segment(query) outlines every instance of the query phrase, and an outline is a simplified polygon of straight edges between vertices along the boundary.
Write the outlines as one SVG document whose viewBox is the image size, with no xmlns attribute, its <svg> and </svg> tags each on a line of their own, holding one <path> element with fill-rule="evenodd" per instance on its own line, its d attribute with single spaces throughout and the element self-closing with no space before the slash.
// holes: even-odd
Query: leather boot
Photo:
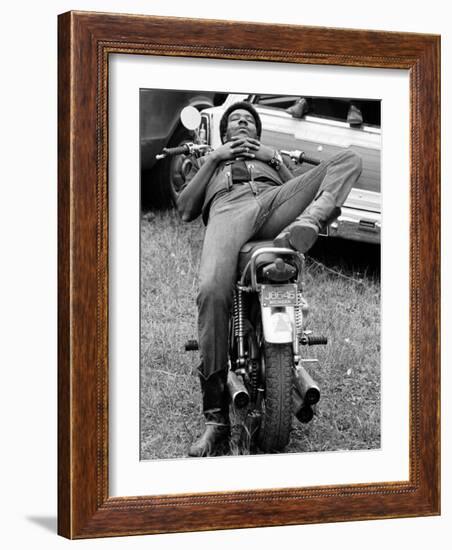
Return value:
<svg viewBox="0 0 452 550">
<path fill-rule="evenodd" d="M 304 116 L 303 115 L 307 113 L 309 109 L 309 107 L 307 99 L 302 97 L 298 99 L 294 105 L 285 110 L 295 118 L 300 119 Z"/>
<path fill-rule="evenodd" d="M 359 126 L 363 123 L 363 119 L 361 111 L 358 107 L 352 104 L 351 104 L 348 111 L 347 118 L 347 122 L 352 126 Z"/>
<path fill-rule="evenodd" d="M 230 433 L 230 424 L 220 412 L 206 414 L 205 431 L 191 446 L 189 450 L 188 455 L 192 457 L 199 457 L 212 456 L 219 447 L 229 439 Z"/>
<path fill-rule="evenodd" d="M 204 434 L 191 445 L 188 455 L 192 457 L 202 457 L 214 455 L 218 448 L 228 440 L 230 435 L 229 406 L 226 385 L 226 379 L 227 371 L 210 375 L 207 379 L 200 373 L 200 379 L 203 401 L 203 410 L 206 421 Z"/>
<path fill-rule="evenodd" d="M 313 245 L 317 239 L 320 230 L 340 215 L 341 209 L 336 207 L 334 198 L 332 194 L 328 192 L 322 192 L 320 196 L 312 202 L 304 212 L 292 223 L 285 228 L 273 241 L 275 246 L 292 248 L 302 253 L 307 252 Z"/>
</svg>

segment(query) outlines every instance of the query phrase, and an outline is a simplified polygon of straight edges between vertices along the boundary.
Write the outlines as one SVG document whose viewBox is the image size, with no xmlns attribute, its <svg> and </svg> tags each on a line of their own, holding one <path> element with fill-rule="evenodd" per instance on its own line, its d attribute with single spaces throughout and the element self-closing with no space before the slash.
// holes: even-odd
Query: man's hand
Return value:
<svg viewBox="0 0 452 550">
<path fill-rule="evenodd" d="M 275 157 L 275 150 L 268 146 L 261 144 L 256 138 L 247 137 L 245 142 L 243 145 L 247 152 L 247 158 L 257 159 L 263 162 L 268 163 Z M 283 182 L 287 181 L 293 177 L 292 173 L 283 161 L 277 170 L 279 175 L 279 176 Z"/>
<path fill-rule="evenodd" d="M 264 162 L 268 162 L 274 157 L 274 151 L 272 148 L 262 144 L 257 139 L 246 136 L 247 137 L 236 136 L 216 149 L 211 154 L 217 163 L 238 158 L 262 160 Z"/>
<path fill-rule="evenodd" d="M 251 150 L 251 145 L 249 142 L 250 138 L 247 137 L 235 136 L 212 152 L 210 156 L 218 163 L 221 162 L 235 159 L 239 157 L 246 158 L 255 158 Z"/>
<path fill-rule="evenodd" d="M 274 149 L 265 145 L 261 144 L 257 139 L 246 136 L 244 146 L 248 156 L 248 158 L 254 158 L 261 161 L 268 163 L 274 156 Z"/>
</svg>

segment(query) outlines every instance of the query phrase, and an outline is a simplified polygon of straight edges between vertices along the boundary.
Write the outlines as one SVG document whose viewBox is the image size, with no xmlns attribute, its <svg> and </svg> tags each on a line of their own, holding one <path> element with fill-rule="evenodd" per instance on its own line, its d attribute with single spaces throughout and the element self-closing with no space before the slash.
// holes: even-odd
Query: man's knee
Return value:
<svg viewBox="0 0 452 550">
<path fill-rule="evenodd" d="M 212 280 L 205 280 L 200 283 L 197 299 L 197 303 L 199 307 L 208 304 L 215 308 L 220 308 L 226 306 L 228 306 L 231 299 L 231 290 L 229 286 L 222 285 L 217 279 Z"/>
<path fill-rule="evenodd" d="M 346 163 L 350 170 L 355 176 L 357 178 L 359 177 L 362 171 L 363 164 L 361 156 L 355 152 L 349 149 L 345 150 L 342 155 L 343 162 Z"/>
</svg>

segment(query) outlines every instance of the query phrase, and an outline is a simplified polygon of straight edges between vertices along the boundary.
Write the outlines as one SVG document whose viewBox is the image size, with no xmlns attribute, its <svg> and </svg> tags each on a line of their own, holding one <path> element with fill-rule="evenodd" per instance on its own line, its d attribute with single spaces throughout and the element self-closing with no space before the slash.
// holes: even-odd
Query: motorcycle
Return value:
<svg viewBox="0 0 452 550">
<path fill-rule="evenodd" d="M 306 350 L 311 346 L 328 344 L 325 336 L 313 334 L 307 327 L 306 321 L 309 308 L 303 292 L 304 255 L 295 250 L 274 246 L 272 241 L 250 241 L 243 246 L 239 254 L 238 267 L 229 326 L 229 360 L 227 384 L 231 406 L 243 418 L 251 453 L 258 448 L 264 452 L 282 452 L 289 444 L 293 416 L 303 424 L 312 420 L 321 395 L 319 387 L 306 368 L 318 364 L 318 360 L 307 356 Z M 200 117 L 197 111 L 188 113 L 184 110 L 181 117 L 183 125 L 195 133 L 195 140 L 174 148 L 165 148 L 157 158 L 182 155 L 180 162 L 182 175 L 194 158 L 207 155 L 212 151 L 199 127 Z M 280 151 L 298 165 L 304 162 L 316 165 L 321 161 L 305 155 L 302 151 Z M 186 343 L 186 351 L 198 350 L 197 340 L 191 340 Z"/>
</svg>

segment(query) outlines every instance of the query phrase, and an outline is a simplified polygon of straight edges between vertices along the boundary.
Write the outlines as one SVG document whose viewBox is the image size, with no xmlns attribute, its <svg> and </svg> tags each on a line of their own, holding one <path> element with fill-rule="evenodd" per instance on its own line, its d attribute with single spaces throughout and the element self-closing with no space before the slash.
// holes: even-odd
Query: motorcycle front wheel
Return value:
<svg viewBox="0 0 452 550">
<path fill-rule="evenodd" d="M 258 445 L 263 452 L 282 452 L 289 442 L 292 419 L 293 353 L 292 344 L 271 344 L 264 341 L 263 348 L 265 367 L 265 389 L 263 402 L 262 419 L 258 437 Z"/>
</svg>

